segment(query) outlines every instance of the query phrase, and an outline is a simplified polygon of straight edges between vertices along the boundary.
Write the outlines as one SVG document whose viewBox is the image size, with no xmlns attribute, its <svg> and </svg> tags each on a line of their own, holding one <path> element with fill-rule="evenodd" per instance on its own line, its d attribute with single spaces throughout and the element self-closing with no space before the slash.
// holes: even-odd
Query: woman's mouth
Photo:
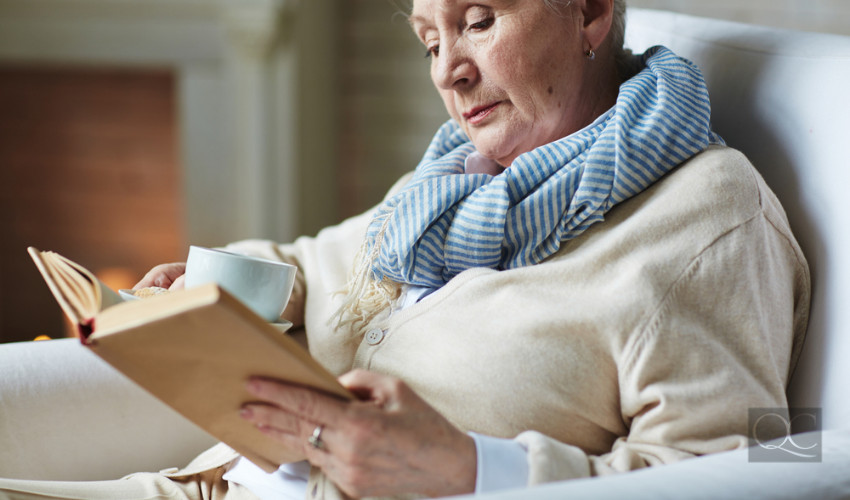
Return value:
<svg viewBox="0 0 850 500">
<path fill-rule="evenodd" d="M 497 101 L 483 106 L 476 107 L 462 115 L 470 125 L 477 125 L 484 121 L 501 103 L 501 101 Z"/>
</svg>

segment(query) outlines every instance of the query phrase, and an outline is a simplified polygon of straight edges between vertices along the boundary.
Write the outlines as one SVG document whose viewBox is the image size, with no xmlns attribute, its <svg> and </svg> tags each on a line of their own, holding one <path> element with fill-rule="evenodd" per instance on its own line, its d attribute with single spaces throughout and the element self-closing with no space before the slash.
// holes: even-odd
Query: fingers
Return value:
<svg viewBox="0 0 850 500">
<path fill-rule="evenodd" d="M 354 371 L 339 378 L 342 384 L 364 398 L 357 401 L 345 401 L 308 389 L 272 380 L 257 378 L 248 383 L 248 391 L 259 401 L 245 406 L 244 416 L 266 435 L 292 450 L 301 450 L 309 462 L 320 468 L 344 491 L 353 497 L 389 495 L 413 491 L 422 492 L 435 496 L 471 492 L 474 488 L 476 468 L 476 452 L 473 440 L 450 423 L 402 382 L 394 378 L 365 371 Z M 308 440 L 319 429 L 321 445 L 315 447 Z"/>
<path fill-rule="evenodd" d="M 180 276 L 175 279 L 169 288 L 169 290 L 180 290 L 185 288 L 185 274 L 181 274 Z"/>
<path fill-rule="evenodd" d="M 380 375 L 374 372 L 358 369 L 356 369 L 338 377 L 341 384 L 350 390 L 366 390 L 371 391 L 372 388 L 383 384 L 388 377 Z"/>
<path fill-rule="evenodd" d="M 334 421 L 344 411 L 344 402 L 334 397 L 325 395 L 310 389 L 272 380 L 255 377 L 250 380 L 247 386 L 247 390 L 258 399 L 277 407 L 302 419 L 323 424 Z"/>
<path fill-rule="evenodd" d="M 321 439 L 323 443 L 328 438 L 333 444 L 335 431 L 330 428 L 328 424 L 339 420 L 339 414 L 344 411 L 342 402 L 334 398 L 304 388 L 266 379 L 258 378 L 250 380 L 247 385 L 248 391 L 262 402 L 245 404 L 240 413 L 242 417 L 254 424 L 261 432 L 289 448 L 302 450 L 309 461 L 318 467 L 327 463 L 326 451 L 327 447 L 316 448 L 310 444 L 309 439 L 317 427 L 322 426 Z"/>
<path fill-rule="evenodd" d="M 383 409 L 391 411 L 398 408 L 403 401 L 411 403 L 419 398 L 408 387 L 405 383 L 395 378 L 364 370 L 354 370 L 343 375 L 338 379 L 341 384 L 363 401 L 369 401 Z"/>
<path fill-rule="evenodd" d="M 135 290 L 148 287 L 155 286 L 163 288 L 169 288 L 176 283 L 174 282 L 182 277 L 185 272 L 185 263 L 170 263 L 166 264 L 161 264 L 151 269 L 133 288 Z M 180 282 L 182 288 L 182 279 Z"/>
<path fill-rule="evenodd" d="M 363 428 L 372 426 L 376 421 L 370 416 L 382 411 L 373 405 L 360 402 L 349 402 L 306 388 L 268 379 L 254 378 L 247 385 L 248 391 L 260 401 L 244 405 L 242 416 L 251 421 L 261 429 L 267 427 L 288 435 L 297 435 L 300 443 L 305 443 L 318 425 L 323 426 L 323 437 L 333 440 L 333 436 L 338 433 L 350 434 L 346 437 L 356 440 L 358 434 L 368 435 L 368 432 L 360 432 Z"/>
<path fill-rule="evenodd" d="M 293 415 L 283 411 L 273 406 L 264 404 L 246 404 L 239 413 L 244 418 L 253 422 L 258 428 L 262 429 L 271 428 L 282 433 L 291 434 L 297 434 L 300 430 L 299 420 Z"/>
</svg>

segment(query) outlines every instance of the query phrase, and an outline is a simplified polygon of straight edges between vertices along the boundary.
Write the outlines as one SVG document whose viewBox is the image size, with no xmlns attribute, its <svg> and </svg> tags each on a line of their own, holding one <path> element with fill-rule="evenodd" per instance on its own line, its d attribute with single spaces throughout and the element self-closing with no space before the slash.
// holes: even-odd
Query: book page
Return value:
<svg viewBox="0 0 850 500">
<path fill-rule="evenodd" d="M 109 288 L 84 267 L 54 252 L 47 251 L 43 252 L 29 246 L 28 251 L 50 290 L 65 313 L 72 322 L 79 325 L 87 322 L 102 310 L 123 301 L 117 293 Z"/>
<path fill-rule="evenodd" d="M 97 313 L 96 298 L 92 281 L 84 274 L 78 272 L 52 252 L 42 252 L 43 259 L 46 264 L 51 276 L 65 298 L 84 320 L 92 317 Z"/>
<path fill-rule="evenodd" d="M 123 302 L 123 299 L 114 291 L 108 287 L 86 268 L 58 254 L 53 255 L 86 280 L 86 289 L 83 293 L 92 300 L 89 304 L 95 308 L 92 312 L 99 312 L 113 305 Z"/>
<path fill-rule="evenodd" d="M 70 321 L 75 324 L 79 324 L 85 319 L 83 312 L 76 308 L 66 297 L 65 293 L 59 286 L 54 275 L 51 271 L 52 265 L 44 260 L 44 254 L 33 247 L 29 247 L 28 251 L 41 275 L 44 279 L 49 289 Z"/>
</svg>

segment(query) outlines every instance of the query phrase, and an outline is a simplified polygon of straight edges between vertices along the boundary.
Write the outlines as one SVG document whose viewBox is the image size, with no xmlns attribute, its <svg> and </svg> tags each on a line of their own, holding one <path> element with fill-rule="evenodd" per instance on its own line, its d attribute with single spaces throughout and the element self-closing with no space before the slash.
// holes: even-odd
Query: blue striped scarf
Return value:
<svg viewBox="0 0 850 500">
<path fill-rule="evenodd" d="M 476 149 L 456 122 L 450 120 L 438 130 L 409 184 L 379 207 L 370 224 L 365 245 L 372 279 L 438 288 L 466 269 L 481 267 L 504 270 L 536 264 L 557 252 L 562 242 L 575 237 L 600 220 L 615 205 L 643 191 L 670 170 L 713 143 L 723 143 L 710 129 L 710 104 L 703 76 L 695 65 L 659 45 L 641 55 L 644 70 L 621 85 L 615 107 L 606 118 L 574 134 L 522 154 L 499 175 L 464 174 L 464 160 Z"/>
</svg>

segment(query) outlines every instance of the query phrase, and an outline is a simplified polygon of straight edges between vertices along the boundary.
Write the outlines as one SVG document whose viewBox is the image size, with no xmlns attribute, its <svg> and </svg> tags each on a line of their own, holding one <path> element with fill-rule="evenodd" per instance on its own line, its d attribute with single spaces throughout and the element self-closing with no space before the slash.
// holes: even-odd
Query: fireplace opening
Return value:
<svg viewBox="0 0 850 500">
<path fill-rule="evenodd" d="M 60 253 L 94 271 L 103 271 L 111 282 L 130 284 L 155 264 L 185 259 L 187 244 L 185 240 L 183 186 L 180 161 L 175 74 L 171 69 L 112 68 L 0 64 L 0 231 L 0 342 L 31 340 L 43 334 L 54 338 L 65 335 L 68 330 L 60 309 L 26 253 L 27 245 Z"/>
</svg>

